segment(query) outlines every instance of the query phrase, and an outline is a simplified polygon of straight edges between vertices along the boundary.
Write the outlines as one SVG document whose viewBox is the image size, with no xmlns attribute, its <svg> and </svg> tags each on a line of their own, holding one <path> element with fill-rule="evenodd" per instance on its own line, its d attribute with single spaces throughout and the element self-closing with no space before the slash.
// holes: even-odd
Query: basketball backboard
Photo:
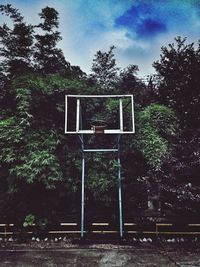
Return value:
<svg viewBox="0 0 200 267">
<path fill-rule="evenodd" d="M 131 134 L 135 132 L 134 119 L 134 108 L 133 95 L 65 95 L 65 134 L 95 134 L 99 133 L 110 134 Z"/>
</svg>

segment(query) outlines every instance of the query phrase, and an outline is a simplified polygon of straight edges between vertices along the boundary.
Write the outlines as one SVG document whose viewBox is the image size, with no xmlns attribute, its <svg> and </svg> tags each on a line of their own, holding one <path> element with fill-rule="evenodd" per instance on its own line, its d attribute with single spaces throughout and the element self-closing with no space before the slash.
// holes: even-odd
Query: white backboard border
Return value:
<svg viewBox="0 0 200 267">
<path fill-rule="evenodd" d="M 95 130 L 91 129 L 89 130 L 81 130 L 80 127 L 80 99 L 83 98 L 118 98 L 119 100 L 119 114 L 120 128 L 118 129 L 106 129 L 104 130 L 104 134 L 131 134 L 135 133 L 134 111 L 134 104 L 133 95 L 129 94 L 130 95 L 65 95 L 65 134 L 95 134 Z M 124 131 L 123 128 L 123 98 L 130 98 L 131 102 L 131 108 L 132 126 L 130 131 Z M 77 99 L 76 104 L 76 130 L 74 131 L 69 131 L 68 126 L 68 99 L 71 98 L 75 98 Z"/>
</svg>

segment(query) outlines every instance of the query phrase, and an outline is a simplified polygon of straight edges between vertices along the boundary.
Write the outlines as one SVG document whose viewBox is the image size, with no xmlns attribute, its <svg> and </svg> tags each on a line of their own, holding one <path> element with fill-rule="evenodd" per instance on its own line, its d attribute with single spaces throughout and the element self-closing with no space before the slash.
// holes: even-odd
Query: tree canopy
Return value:
<svg viewBox="0 0 200 267">
<path fill-rule="evenodd" d="M 65 136 L 64 131 L 64 94 L 134 94 L 135 104 L 136 134 L 123 137 L 121 154 L 122 164 L 124 197 L 127 208 L 136 216 L 143 214 L 148 210 L 147 202 L 155 194 L 159 195 L 159 211 L 163 214 L 169 211 L 184 211 L 198 213 L 197 205 L 200 199 L 198 192 L 199 188 L 198 176 L 199 170 L 199 123 L 198 108 L 200 96 L 200 77 L 199 72 L 200 68 L 199 47 L 195 48 L 193 44 L 187 44 L 185 39 L 177 37 L 174 43 L 161 49 L 161 58 L 153 64 L 157 73 L 157 78 L 151 89 L 137 77 L 139 67 L 133 64 L 124 69 L 120 69 L 117 65 L 114 52 L 115 47 L 111 46 L 108 51 L 98 51 L 94 56 L 91 75 L 86 75 L 79 66 L 73 66 L 66 60 L 62 51 L 57 45 L 62 38 L 58 30 L 59 22 L 59 15 L 57 11 L 50 7 L 43 8 L 39 16 L 40 21 L 37 25 L 27 24 L 19 11 L 10 5 L 0 5 L 0 13 L 10 17 L 12 24 L 12 28 L 5 24 L 0 27 L 0 78 L 0 104 L 2 109 L 0 119 L 0 146 L 1 150 L 0 159 L 0 214 L 6 219 L 17 218 L 22 221 L 29 213 L 35 216 L 58 219 L 59 212 L 71 212 L 79 210 L 80 166 L 79 140 L 72 136 Z M 110 211 L 114 214 L 113 203 L 116 198 L 116 160 L 112 155 L 104 156 L 96 155 L 88 155 L 87 161 L 90 167 L 87 171 L 87 194 L 94 204 L 102 201 Z M 116 102 L 113 100 L 99 107 L 104 114 L 110 112 L 114 115 L 108 119 L 112 122 L 116 120 Z M 89 104 L 87 111 L 89 116 L 95 113 L 95 106 Z M 93 136 L 88 138 L 89 143 L 102 141 Z M 103 141 L 105 145 L 110 145 L 111 139 Z M 41 202 L 45 212 L 37 205 Z"/>
</svg>

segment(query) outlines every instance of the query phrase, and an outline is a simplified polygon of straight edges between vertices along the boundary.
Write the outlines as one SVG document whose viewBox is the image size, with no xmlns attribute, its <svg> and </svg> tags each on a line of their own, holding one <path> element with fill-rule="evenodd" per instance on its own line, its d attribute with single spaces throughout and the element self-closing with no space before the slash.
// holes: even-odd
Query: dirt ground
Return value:
<svg viewBox="0 0 200 267">
<path fill-rule="evenodd" d="M 0 249 L 0 267 L 57 267 L 74 266 L 81 267 L 85 266 L 90 267 L 100 267 L 111 266 L 119 267 L 117 266 L 126 267 L 142 267 L 140 266 L 148 267 L 152 266 L 159 267 L 173 267 L 177 266 L 182 267 L 196 267 L 200 266 L 200 249 L 197 247 L 193 248 L 188 245 L 183 247 L 181 245 L 177 246 L 169 245 L 155 245 L 151 244 L 132 246 L 125 246 L 109 244 L 102 244 L 84 245 L 71 247 L 58 244 L 49 246 L 40 245 L 38 246 L 22 244 L 18 245 L 2 245 Z"/>
</svg>

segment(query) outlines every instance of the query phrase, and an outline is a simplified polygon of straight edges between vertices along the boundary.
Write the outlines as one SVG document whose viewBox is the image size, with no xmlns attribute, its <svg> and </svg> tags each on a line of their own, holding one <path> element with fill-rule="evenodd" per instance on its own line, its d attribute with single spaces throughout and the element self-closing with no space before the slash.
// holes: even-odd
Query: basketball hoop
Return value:
<svg viewBox="0 0 200 267">
<path fill-rule="evenodd" d="M 107 125 L 105 119 L 96 117 L 92 119 L 91 122 L 91 128 L 94 132 L 96 134 L 104 134 L 104 132 L 106 128 Z"/>
<path fill-rule="evenodd" d="M 85 231 L 84 229 L 85 225 L 84 221 L 85 181 L 85 154 L 89 152 L 97 153 L 116 153 L 118 165 L 118 188 L 119 210 L 119 227 L 120 237 L 123 238 L 123 224 L 122 211 L 121 174 L 120 151 L 120 137 L 124 134 L 132 134 L 135 132 L 134 117 L 134 110 L 133 95 L 65 95 L 65 134 L 74 134 L 78 135 L 81 142 L 82 165 L 81 186 L 81 237 L 83 238 Z M 117 142 L 113 148 L 85 148 L 84 138 L 84 134 L 105 134 L 106 139 L 106 134 L 117 135 Z M 103 102 L 111 102 L 115 101 L 114 109 L 110 108 L 104 109 L 105 110 L 94 109 L 90 118 L 86 107 L 90 104 L 89 99 L 95 100 L 95 103 L 100 103 L 99 100 Z"/>
<path fill-rule="evenodd" d="M 104 131 L 106 127 L 104 126 L 92 126 L 92 128 L 90 129 L 94 130 L 94 133 L 97 134 L 104 134 Z"/>
</svg>

